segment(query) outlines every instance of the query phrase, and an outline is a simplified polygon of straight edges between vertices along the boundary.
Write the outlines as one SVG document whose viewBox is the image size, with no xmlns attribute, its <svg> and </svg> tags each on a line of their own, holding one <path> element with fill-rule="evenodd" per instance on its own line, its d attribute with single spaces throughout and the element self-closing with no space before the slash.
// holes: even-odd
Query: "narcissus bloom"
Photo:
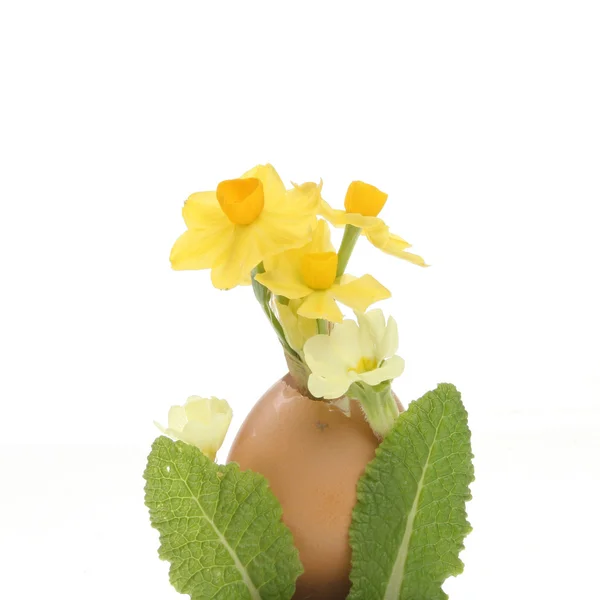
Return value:
<svg viewBox="0 0 600 600">
<path fill-rule="evenodd" d="M 351 320 L 344 320 L 341 324 L 335 325 L 330 335 L 317 335 L 307 341 L 304 347 L 305 360 L 311 371 L 308 381 L 308 389 L 316 398 L 334 399 L 344 395 L 353 383 L 362 382 L 371 387 L 400 376 L 404 369 L 404 360 L 395 354 L 398 347 L 398 337 L 397 324 L 391 316 L 386 323 L 382 310 L 376 309 L 365 314 L 357 313 L 358 324 Z"/>
<path fill-rule="evenodd" d="M 372 185 L 359 181 L 353 181 L 348 188 L 345 200 L 345 211 L 334 209 L 325 201 L 321 198 L 320 214 L 332 224 L 337 227 L 352 225 L 361 229 L 363 233 L 374 246 L 389 254 L 403 259 L 420 266 L 427 266 L 421 256 L 405 251 L 412 246 L 401 237 L 391 233 L 383 220 L 378 217 L 387 200 L 388 195 Z"/>
<path fill-rule="evenodd" d="M 197 447 L 213 461 L 223 442 L 232 419 L 232 411 L 227 401 L 214 398 L 202 398 L 198 396 L 190 396 L 183 406 L 172 406 L 168 415 L 168 427 L 166 428 L 155 422 L 155 424 L 165 435 Z"/>
<path fill-rule="evenodd" d="M 283 296 L 291 300 L 302 300 L 297 310 L 298 315 L 311 319 L 324 319 L 334 322 L 342 322 L 343 316 L 335 301 L 337 301 L 356 310 L 364 311 L 373 303 L 390 297 L 390 291 L 370 275 L 354 278 L 350 276 L 336 277 L 338 258 L 331 243 L 329 229 L 325 221 L 320 220 L 314 232 L 311 242 L 299 249 L 291 250 L 264 261 L 265 272 L 256 276 L 256 280 L 277 295 Z"/>
<path fill-rule="evenodd" d="M 216 191 L 195 193 L 188 198 L 183 209 L 183 216 L 188 230 L 177 240 L 172 249 L 170 258 L 173 269 L 180 270 L 211 269 L 212 284 L 219 289 L 229 289 L 241 284 L 249 284 L 252 269 L 267 257 L 286 250 L 304 245 L 316 223 L 316 216 L 320 195 L 320 186 L 314 183 L 306 183 L 287 190 L 272 165 L 262 165 L 249 171 L 240 178 L 220 182 Z"/>
</svg>

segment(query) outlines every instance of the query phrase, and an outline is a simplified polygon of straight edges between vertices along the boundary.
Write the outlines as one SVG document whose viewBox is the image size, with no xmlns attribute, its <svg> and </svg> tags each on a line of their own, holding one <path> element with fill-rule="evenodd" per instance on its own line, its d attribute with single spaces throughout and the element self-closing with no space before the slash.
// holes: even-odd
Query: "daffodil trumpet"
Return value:
<svg viewBox="0 0 600 600">
<path fill-rule="evenodd" d="M 342 248 L 348 248 L 350 252 L 340 250 L 340 255 L 344 255 L 345 262 L 341 259 L 339 265 L 340 273 L 343 273 L 351 251 L 358 238 L 362 234 L 377 248 L 386 253 L 423 267 L 427 266 L 422 257 L 406 251 L 411 245 L 401 237 L 390 232 L 389 228 L 379 216 L 387 201 L 388 195 L 374 186 L 361 181 L 353 181 L 348 188 L 344 203 L 345 210 L 333 209 L 321 196 L 318 213 L 336 227 L 345 227 L 344 239 L 342 243 Z"/>
</svg>

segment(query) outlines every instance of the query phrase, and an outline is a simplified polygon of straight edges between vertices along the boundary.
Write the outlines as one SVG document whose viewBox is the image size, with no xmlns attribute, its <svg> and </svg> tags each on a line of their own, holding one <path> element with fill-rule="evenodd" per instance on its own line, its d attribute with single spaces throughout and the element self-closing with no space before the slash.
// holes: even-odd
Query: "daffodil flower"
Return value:
<svg viewBox="0 0 600 600">
<path fill-rule="evenodd" d="M 391 233 L 388 226 L 378 216 L 387 201 L 388 195 L 372 185 L 359 181 L 353 181 L 348 188 L 345 200 L 345 211 L 332 208 L 325 200 L 321 198 L 319 213 L 332 224 L 337 227 L 351 226 L 360 229 L 370 242 L 376 247 L 384 252 L 420 266 L 427 266 L 425 262 L 420 256 L 406 251 L 412 245 L 401 237 Z"/>
<path fill-rule="evenodd" d="M 172 406 L 168 415 L 168 427 L 166 428 L 155 421 L 155 425 L 166 435 L 199 448 L 205 455 L 214 460 L 217 452 L 221 446 L 228 430 L 232 417 L 232 411 L 227 401 L 214 398 L 202 398 L 198 396 L 190 396 L 183 406 Z"/>
<path fill-rule="evenodd" d="M 337 278 L 338 256 L 331 245 L 329 229 L 325 221 L 319 220 L 311 241 L 302 248 L 288 251 L 264 261 L 265 272 L 256 275 L 254 279 L 275 294 L 293 300 L 302 300 L 297 310 L 298 315 L 311 319 L 323 319 L 339 323 L 343 321 L 343 315 L 336 302 L 337 301 L 356 310 L 364 311 L 373 303 L 391 297 L 390 291 L 369 274 L 358 278 L 347 276 Z"/>
<path fill-rule="evenodd" d="M 357 312 L 358 325 L 354 320 L 344 320 L 341 324 L 335 325 L 329 335 L 317 335 L 308 340 L 304 347 L 305 360 L 311 372 L 308 381 L 308 388 L 312 395 L 318 398 L 335 399 L 345 395 L 353 384 L 358 383 L 374 386 L 393 379 L 401 375 L 404 369 L 404 360 L 395 354 L 398 347 L 398 332 L 396 322 L 391 316 L 386 323 L 384 315 L 379 308 L 365 314 Z"/>
<path fill-rule="evenodd" d="M 183 208 L 183 217 L 188 229 L 174 244 L 170 257 L 172 267 L 176 270 L 211 269 L 212 284 L 219 289 L 229 289 L 239 285 L 250 284 L 251 270 L 269 256 L 304 245 L 316 223 L 316 213 L 319 204 L 320 186 L 314 183 L 306 183 L 287 190 L 274 168 L 270 165 L 258 166 L 244 174 L 241 178 L 223 181 L 218 185 L 216 191 L 195 193 L 188 198 Z"/>
</svg>

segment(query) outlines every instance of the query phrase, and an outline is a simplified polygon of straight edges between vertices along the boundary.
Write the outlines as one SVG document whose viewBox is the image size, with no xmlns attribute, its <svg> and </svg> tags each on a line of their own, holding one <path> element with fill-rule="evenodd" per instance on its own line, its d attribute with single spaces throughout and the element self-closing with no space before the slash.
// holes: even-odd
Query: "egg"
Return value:
<svg viewBox="0 0 600 600">
<path fill-rule="evenodd" d="M 348 532 L 356 499 L 356 485 L 368 462 L 373 459 L 379 442 L 367 423 L 359 406 L 355 401 L 351 401 L 351 415 L 347 416 L 337 408 L 325 402 L 308 399 L 297 390 L 291 377 L 288 375 L 276 383 L 255 405 L 243 424 L 231 448 L 228 461 L 238 462 L 242 469 L 250 469 L 265 475 L 283 510 L 283 520 L 290 529 L 304 567 L 304 574 L 298 580 L 294 600 L 333 600 L 346 598 L 350 587 L 349 576 L 351 555 Z"/>
</svg>

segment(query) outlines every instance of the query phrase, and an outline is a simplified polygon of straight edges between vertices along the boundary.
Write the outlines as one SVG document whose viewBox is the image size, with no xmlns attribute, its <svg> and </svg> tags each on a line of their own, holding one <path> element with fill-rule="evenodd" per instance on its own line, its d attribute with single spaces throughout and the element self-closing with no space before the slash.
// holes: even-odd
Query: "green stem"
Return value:
<svg viewBox="0 0 600 600">
<path fill-rule="evenodd" d="M 289 345 L 286 339 L 285 334 L 281 325 L 270 306 L 271 293 L 268 289 L 255 279 L 255 275 L 266 272 L 262 262 L 252 270 L 251 278 L 252 286 L 255 296 L 276 333 L 285 351 L 294 357 L 299 358 L 297 354 Z"/>
<path fill-rule="evenodd" d="M 328 321 L 323 319 L 317 319 L 317 333 L 319 334 L 323 334 L 327 335 L 329 334 L 329 330 Z"/>
<path fill-rule="evenodd" d="M 338 266 L 336 276 L 337 278 L 344 274 L 346 268 L 351 255 L 357 241 L 361 233 L 361 228 L 356 227 L 348 224 L 345 228 L 344 234 L 338 255 Z"/>
<path fill-rule="evenodd" d="M 361 382 L 355 382 L 347 392 L 347 396 L 356 399 L 360 403 L 366 418 L 373 431 L 378 437 L 383 438 L 391 429 L 400 413 L 398 405 L 392 391 L 390 382 L 385 382 L 375 386 L 370 386 Z"/>
</svg>

